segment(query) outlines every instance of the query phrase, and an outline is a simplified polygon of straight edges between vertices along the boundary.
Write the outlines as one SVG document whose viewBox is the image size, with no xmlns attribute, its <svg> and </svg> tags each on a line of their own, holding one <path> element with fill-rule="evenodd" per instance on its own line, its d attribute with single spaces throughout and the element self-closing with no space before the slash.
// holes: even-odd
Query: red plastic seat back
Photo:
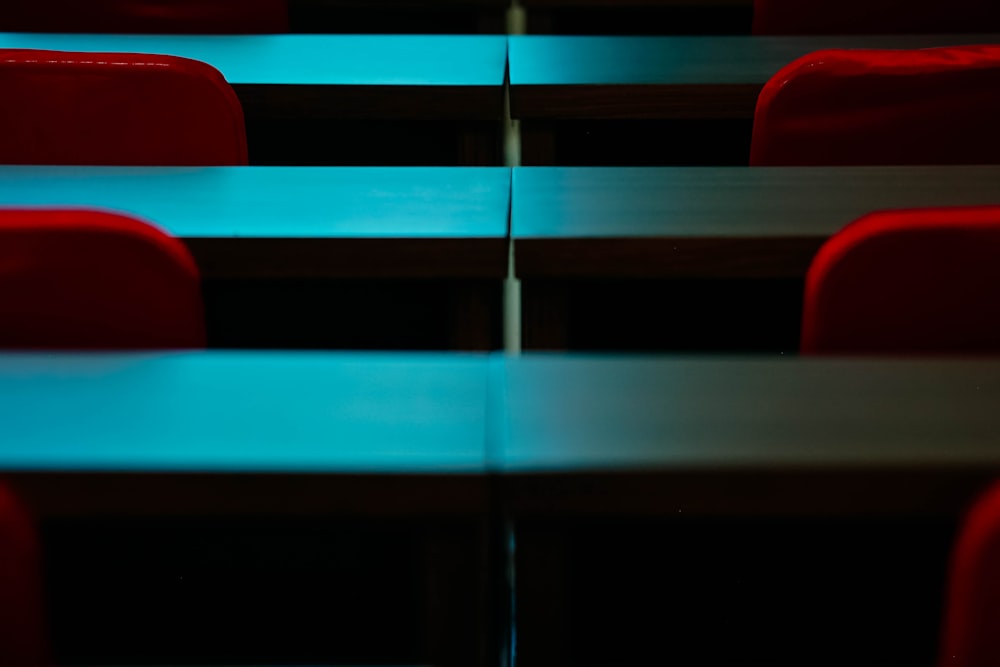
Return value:
<svg viewBox="0 0 1000 667">
<path fill-rule="evenodd" d="M 978 499 L 966 516 L 953 549 L 948 589 L 946 597 L 942 643 L 940 650 L 939 667 L 994 667 L 1000 663 L 1000 570 L 1000 484 L 995 484 Z"/>
<path fill-rule="evenodd" d="M 988 33 L 1000 29 L 1000 5 L 994 0 L 754 0 L 753 33 L 758 35 L 861 34 L 964 33 Z"/>
<path fill-rule="evenodd" d="M 0 667 L 16 667 L 47 664 L 47 658 L 43 621 L 43 608 L 39 548 L 34 524 L 6 486 L 0 482 Z"/>
<path fill-rule="evenodd" d="M 242 108 L 233 90 L 218 71 L 205 63 L 172 56 L 132 54 L 78 53 L 31 50 L 0 50 L 0 164 L 40 164 L 198 166 L 247 164 L 247 144 Z"/>
<path fill-rule="evenodd" d="M 801 347 L 803 354 L 947 354 L 1000 353 L 1000 207 L 975 207 L 874 212 L 850 224 L 825 243 L 813 261 L 806 278 Z"/>
<path fill-rule="evenodd" d="M 0 5 L 0 31 L 193 34 L 280 33 L 288 31 L 288 13 L 287 0 L 5 0 Z"/>
<path fill-rule="evenodd" d="M 986 164 L 1000 163 L 1000 94 L 1000 45 L 912 50 L 826 50 L 809 54 L 784 67 L 767 83 L 759 96 L 755 115 L 750 163 L 754 165 L 843 165 Z"/>
<path fill-rule="evenodd" d="M 143 222 L 114 213 L 85 210 L 0 210 L 0 348 L 39 349 L 103 349 L 196 348 L 205 346 L 204 310 L 198 270 L 184 244 Z"/>
</svg>

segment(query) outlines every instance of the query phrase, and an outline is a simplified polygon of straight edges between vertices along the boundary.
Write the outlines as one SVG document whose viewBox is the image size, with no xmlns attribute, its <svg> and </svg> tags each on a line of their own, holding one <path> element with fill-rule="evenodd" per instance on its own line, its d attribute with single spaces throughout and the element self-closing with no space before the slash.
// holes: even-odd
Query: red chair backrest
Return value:
<svg viewBox="0 0 1000 667">
<path fill-rule="evenodd" d="M 1000 5 L 994 0 L 754 0 L 753 33 L 759 35 L 832 34 L 990 33 L 1000 28 Z"/>
<path fill-rule="evenodd" d="M 17 667 L 47 664 L 47 652 L 45 639 L 39 546 L 33 522 L 6 486 L 0 482 L 0 667 Z"/>
<path fill-rule="evenodd" d="M 1000 484 L 995 484 L 976 501 L 966 516 L 953 548 L 948 588 L 946 595 L 942 642 L 940 649 L 939 667 L 994 667 L 1000 663 Z"/>
<path fill-rule="evenodd" d="M 205 63 L 172 56 L 132 54 L 78 53 L 31 50 L 0 50 L 0 164 L 144 165 L 173 166 L 247 165 L 247 144 L 242 108 L 233 90 L 218 71 Z"/>
<path fill-rule="evenodd" d="M 815 257 L 806 277 L 801 345 L 803 354 L 961 354 L 1000 353 L 1000 206 L 887 211 L 872 213 L 850 224 L 826 242 Z"/>
<path fill-rule="evenodd" d="M 204 310 L 198 269 L 183 243 L 136 219 L 108 212 L 85 210 L 0 210 L 0 348 L 37 349 L 114 349 L 197 348 L 205 346 Z"/>
<path fill-rule="evenodd" d="M 195 34 L 280 33 L 288 31 L 288 0 L 4 0 L 0 8 L 0 31 L 61 32 Z"/>
<path fill-rule="evenodd" d="M 782 68 L 763 88 L 756 107 L 750 161 L 754 165 L 888 165 L 919 164 L 1000 164 L 1000 59 L 1000 44 L 915 50 L 824 50 L 807 55 Z"/>
</svg>

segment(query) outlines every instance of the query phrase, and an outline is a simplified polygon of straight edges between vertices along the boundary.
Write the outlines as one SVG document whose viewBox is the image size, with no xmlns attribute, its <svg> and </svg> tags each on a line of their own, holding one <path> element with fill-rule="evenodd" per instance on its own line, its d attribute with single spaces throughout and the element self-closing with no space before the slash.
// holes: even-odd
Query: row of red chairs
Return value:
<svg viewBox="0 0 1000 667">
<path fill-rule="evenodd" d="M 288 0 L 86 0 L 6 0 L 0 10 L 0 31 L 176 33 L 280 33 L 288 30 Z M 993 0 L 769 0 L 755 0 L 753 30 L 754 34 L 815 34 L 988 32 L 1000 29 L 1000 7 Z"/>
<path fill-rule="evenodd" d="M 776 75 L 760 95 L 753 137 L 753 165 L 957 163 L 996 163 L 1000 152 L 1000 45 L 907 51 L 822 51 L 793 62 Z M 203 165 L 246 164 L 246 139 L 239 102 L 220 74 L 208 65 L 175 57 L 120 54 L 78 54 L 10 50 L 0 65 L 0 85 L 14 92 L 0 108 L 0 123 L 19 130 L 0 134 L 0 162 L 60 164 Z M 994 352 L 1000 349 L 1000 317 L 990 291 L 1000 274 L 993 259 L 1000 222 L 1000 208 L 968 210 L 880 213 L 857 222 L 832 239 L 818 256 L 808 276 L 802 342 L 803 352 Z M 205 336 L 196 269 L 182 245 L 133 221 L 93 212 L 8 212 L 3 215 L 0 264 L 7 285 L 18 285 L 0 305 L 3 322 L 18 322 L 0 331 L 0 346 L 24 348 L 202 347 Z M 130 275 L 128 282 L 115 281 L 114 275 Z M 143 254 L 162 259 L 136 261 Z"/>
<path fill-rule="evenodd" d="M 1000 206 L 987 207 L 877 212 L 860 219 L 832 237 L 817 254 L 807 275 L 800 351 L 806 354 L 994 354 L 1000 351 L 1000 309 L 996 297 L 1000 274 Z M 82 210 L 0 210 L 0 347 L 19 349 L 83 349 L 204 348 L 206 337 L 199 271 L 183 243 L 143 222 L 113 213 Z"/>
<path fill-rule="evenodd" d="M 830 50 L 815 52 L 784 67 L 764 86 L 756 110 L 751 153 L 752 165 L 994 164 L 1000 161 L 1000 95 L 1000 44 L 916 50 Z M 247 165 L 248 158 L 244 119 L 239 100 L 220 72 L 205 63 L 172 56 L 131 54 L 75 53 L 35 50 L 0 50 L 0 87 L 6 92 L 0 106 L 0 164 L 175 165 Z"/>
</svg>

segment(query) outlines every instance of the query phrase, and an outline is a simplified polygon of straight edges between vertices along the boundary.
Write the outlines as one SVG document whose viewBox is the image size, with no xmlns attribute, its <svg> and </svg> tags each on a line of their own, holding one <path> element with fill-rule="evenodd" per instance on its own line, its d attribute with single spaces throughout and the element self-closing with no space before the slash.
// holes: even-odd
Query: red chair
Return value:
<svg viewBox="0 0 1000 667">
<path fill-rule="evenodd" d="M 34 524 L 6 486 L 0 483 L 0 667 L 17 667 L 47 664 L 47 654 L 43 621 L 43 608 L 39 548 Z"/>
<path fill-rule="evenodd" d="M 119 214 L 87 210 L 0 210 L 0 348 L 37 349 L 105 349 L 204 348 L 206 340 L 199 271 L 183 243 L 140 221 Z"/>
<path fill-rule="evenodd" d="M 219 72 L 205 63 L 172 56 L 129 54 L 75 53 L 33 50 L 0 50 L 0 164 L 136 165 L 177 166 L 247 165 L 247 143 L 242 109 L 236 95 Z"/>
<path fill-rule="evenodd" d="M 754 6 L 753 33 L 759 35 L 880 34 L 945 33 L 988 33 L 1000 29 L 1000 5 L 994 0 L 755 0 Z"/>
<path fill-rule="evenodd" d="M 750 161 L 752 165 L 831 165 L 1000 164 L 1000 59 L 1000 44 L 915 50 L 824 50 L 807 55 L 782 68 L 763 88 L 756 107 Z"/>
<path fill-rule="evenodd" d="M 801 352 L 808 354 L 997 354 L 1000 348 L 1000 206 L 906 210 L 873 213 L 855 221 L 829 239 L 815 256 L 806 278 L 801 344 Z"/>
<path fill-rule="evenodd" d="M 0 31 L 52 32 L 193 34 L 280 33 L 288 31 L 288 13 L 287 0 L 4 0 L 0 9 Z"/>
<path fill-rule="evenodd" d="M 980 497 L 966 516 L 953 549 L 948 589 L 946 596 L 943 634 L 938 667 L 994 667 L 1000 664 L 1000 484 L 995 484 Z"/>
</svg>

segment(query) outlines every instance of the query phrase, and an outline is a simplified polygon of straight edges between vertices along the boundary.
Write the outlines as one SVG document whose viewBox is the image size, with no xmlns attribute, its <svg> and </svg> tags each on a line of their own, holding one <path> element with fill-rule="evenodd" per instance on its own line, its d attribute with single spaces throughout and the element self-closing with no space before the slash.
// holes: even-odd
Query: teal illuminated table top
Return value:
<svg viewBox="0 0 1000 667">
<path fill-rule="evenodd" d="M 707 513 L 956 512 L 1000 472 L 1000 360 L 905 360 L 619 357 L 571 358 L 539 355 L 510 360 L 506 366 L 507 436 L 499 457 L 512 508 L 529 513 Z"/>
<path fill-rule="evenodd" d="M 999 204 L 1000 200 L 1000 167 L 986 167 L 630 168 L 517 168 L 513 174 L 512 233 L 516 246 L 517 274 L 522 277 L 553 276 L 617 276 L 802 277 L 819 245 L 846 224 L 871 211 L 896 208 Z"/>
<path fill-rule="evenodd" d="M 571 358 L 527 355 L 507 362 L 507 397 L 509 409 L 509 438 L 501 456 L 503 472 L 566 472 L 673 467 L 724 469 L 896 464 L 909 465 L 1000 464 L 1000 360 L 942 361 L 886 361 L 795 359 L 627 358 Z"/>
<path fill-rule="evenodd" d="M 512 115 L 516 118 L 752 118 L 758 91 L 782 66 L 812 51 L 829 48 L 920 48 L 961 44 L 996 43 L 997 37 L 992 35 L 880 37 L 754 37 L 748 36 L 692 37 L 510 36 L 509 57 Z"/>
<path fill-rule="evenodd" d="M 714 357 L 526 355 L 193 351 L 136 353 L 0 353 L 0 423 L 4 423 L 0 470 L 61 470 L 343 473 L 508 473 L 662 468 L 755 468 L 899 463 L 907 465 L 1000 464 L 1000 360 L 907 360 L 719 358 Z"/>
<path fill-rule="evenodd" d="M 900 464 L 911 465 L 1000 464 L 1000 361 L 897 361 L 627 357 L 520 356 L 245 352 L 197 352 L 130 354 L 0 354 L 0 419 L 6 433 L 0 445 L 0 468 L 7 470 L 62 470 L 345 473 L 397 473 L 572 472 L 663 467 L 722 468 Z"/>
<path fill-rule="evenodd" d="M 325 353 L 176 352 L 170 353 L 86 355 L 0 355 L 0 420 L 5 434 L 0 443 L 0 468 L 9 471 L 82 471 L 356 474 L 433 473 L 480 473 L 484 472 L 488 358 L 474 355 L 360 355 Z"/>
<path fill-rule="evenodd" d="M 0 471 L 37 516 L 152 515 L 310 515 L 421 517 L 441 515 L 484 516 L 488 506 L 486 432 L 491 398 L 489 360 L 485 355 L 240 352 L 199 351 L 127 354 L 0 354 Z"/>
<path fill-rule="evenodd" d="M 119 507 L 133 493 L 136 505 L 163 511 L 203 507 L 273 508 L 285 502 L 300 509 L 332 504 L 365 512 L 366 503 L 403 513 L 431 505 L 437 511 L 482 511 L 488 504 L 487 478 L 500 474 L 502 501 L 526 511 L 660 511 L 682 500 L 693 511 L 792 511 L 837 507 L 954 509 L 1000 470 L 1000 361 L 611 357 L 233 352 L 177 352 L 138 354 L 0 354 L 0 469 L 36 504 L 64 514 L 85 507 Z"/>
<path fill-rule="evenodd" d="M 127 52 L 174 55 L 207 62 L 218 69 L 231 84 L 321 85 L 400 86 L 502 86 L 506 52 L 506 40 L 503 36 L 291 35 L 181 36 L 0 33 L 0 48 L 39 49 L 92 52 Z"/>
<path fill-rule="evenodd" d="M 502 36 L 413 35 L 311 35 L 307 34 L 204 36 L 114 35 L 0 33 L 0 48 L 45 49 L 66 51 L 154 53 L 179 56 L 206 62 L 219 69 L 236 90 L 248 118 L 357 119 L 500 119 L 503 111 L 503 90 L 506 62 L 506 39 Z"/>
<path fill-rule="evenodd" d="M 504 275 L 511 171 L 501 168 L 234 168 L 0 167 L 0 205 L 14 207 L 88 206 L 120 211 L 142 218 L 187 241 L 208 275 L 269 274 L 336 275 L 340 272 L 379 275 L 436 272 L 442 275 Z M 347 265 L 336 260 L 344 253 L 359 255 Z M 395 252 L 406 254 L 393 261 Z"/>
<path fill-rule="evenodd" d="M 55 206 L 86 205 L 123 211 L 151 220 L 177 237 L 340 238 L 408 237 L 413 238 L 457 237 L 482 238 L 505 235 L 510 173 L 506 168 L 207 167 L 203 168 L 60 167 L 0 166 L 0 205 Z"/>
</svg>

